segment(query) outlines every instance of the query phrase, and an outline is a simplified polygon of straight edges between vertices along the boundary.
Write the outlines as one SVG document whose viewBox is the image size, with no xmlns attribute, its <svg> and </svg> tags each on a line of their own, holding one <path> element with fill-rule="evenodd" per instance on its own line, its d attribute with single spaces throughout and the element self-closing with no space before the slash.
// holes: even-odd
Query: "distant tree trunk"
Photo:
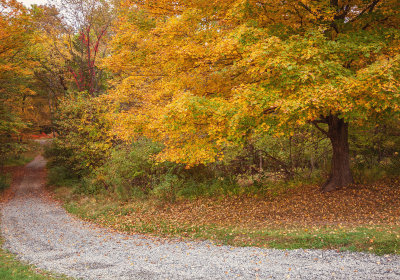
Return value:
<svg viewBox="0 0 400 280">
<path fill-rule="evenodd" d="M 336 116 L 332 115 L 326 118 L 329 129 L 327 133 L 332 145 L 333 154 L 332 158 L 331 171 L 328 181 L 322 186 L 322 191 L 327 192 L 336 190 L 353 183 L 353 178 L 350 167 L 350 158 L 348 136 L 348 123 Z"/>
</svg>

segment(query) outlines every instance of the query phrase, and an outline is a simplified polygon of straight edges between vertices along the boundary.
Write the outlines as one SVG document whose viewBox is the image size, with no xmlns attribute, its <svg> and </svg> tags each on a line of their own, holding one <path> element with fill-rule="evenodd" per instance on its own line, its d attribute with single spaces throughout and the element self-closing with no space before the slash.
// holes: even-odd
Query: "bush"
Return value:
<svg viewBox="0 0 400 280">
<path fill-rule="evenodd" d="M 50 147 L 46 152 L 46 156 L 50 158 L 51 165 L 64 166 L 72 172 L 79 176 L 83 176 L 89 174 L 102 165 L 108 157 L 113 144 L 110 134 L 111 124 L 107 118 L 107 114 L 111 109 L 111 105 L 105 102 L 99 97 L 91 97 L 82 91 L 81 93 L 71 94 L 60 102 L 55 121 L 57 131 L 59 132 L 59 136 L 55 139 Z"/>
<path fill-rule="evenodd" d="M 155 160 L 156 155 L 161 151 L 162 146 L 146 138 L 142 138 L 130 145 L 120 145 L 112 150 L 108 159 L 105 163 L 83 179 L 76 191 L 81 193 L 90 194 L 109 192 L 116 194 L 120 199 L 125 200 L 132 198 L 141 198 L 153 196 L 161 200 L 174 201 L 180 197 L 191 198 L 202 196 L 206 196 L 221 195 L 230 193 L 234 193 L 233 189 L 237 188 L 237 185 L 233 179 L 223 178 L 221 172 L 214 166 L 197 166 L 187 170 L 184 165 L 167 162 L 160 163 Z"/>
<path fill-rule="evenodd" d="M 162 200 L 173 202 L 176 201 L 177 196 L 179 191 L 182 187 L 184 183 L 184 181 L 174 174 L 167 173 L 162 176 L 159 181 L 157 185 L 155 185 L 152 194 L 156 197 Z"/>
<path fill-rule="evenodd" d="M 105 190 L 116 193 L 121 198 L 127 198 L 131 196 L 137 197 L 141 197 L 148 194 L 152 189 L 152 183 L 156 180 L 157 176 L 165 172 L 166 164 L 157 164 L 153 158 L 156 153 L 160 151 L 161 146 L 147 139 L 141 139 L 129 146 L 121 145 L 112 150 L 109 158 L 102 166 L 98 168 L 89 176 L 85 180 L 85 185 L 88 189 L 90 184 L 95 186 L 89 187 L 98 191 Z"/>
<path fill-rule="evenodd" d="M 52 166 L 48 168 L 49 170 L 47 178 L 47 183 L 48 185 L 57 186 L 72 186 L 76 185 L 79 181 L 78 177 L 77 177 L 72 173 L 69 170 L 69 169 L 64 166 Z"/>
</svg>

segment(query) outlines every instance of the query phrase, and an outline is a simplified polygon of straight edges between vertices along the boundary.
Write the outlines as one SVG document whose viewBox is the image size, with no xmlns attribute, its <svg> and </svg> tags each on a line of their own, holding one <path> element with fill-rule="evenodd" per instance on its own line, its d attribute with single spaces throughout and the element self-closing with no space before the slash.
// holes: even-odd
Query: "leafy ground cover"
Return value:
<svg viewBox="0 0 400 280">
<path fill-rule="evenodd" d="M 270 248 L 291 249 L 300 248 L 363 251 L 379 254 L 400 254 L 400 207 L 398 203 L 400 192 L 398 179 L 390 179 L 373 184 L 347 188 L 328 194 L 319 192 L 318 187 L 310 185 L 274 190 L 262 197 L 245 195 L 237 196 L 209 198 L 200 198 L 192 200 L 181 200 L 173 203 L 152 199 L 123 202 L 110 196 L 100 195 L 90 196 L 74 193 L 71 188 L 63 187 L 55 189 L 55 198 L 61 200 L 68 211 L 80 217 L 118 231 L 132 233 L 145 233 L 153 235 L 197 239 L 209 239 L 218 244 L 226 244 L 240 246 L 254 246 Z"/>
</svg>

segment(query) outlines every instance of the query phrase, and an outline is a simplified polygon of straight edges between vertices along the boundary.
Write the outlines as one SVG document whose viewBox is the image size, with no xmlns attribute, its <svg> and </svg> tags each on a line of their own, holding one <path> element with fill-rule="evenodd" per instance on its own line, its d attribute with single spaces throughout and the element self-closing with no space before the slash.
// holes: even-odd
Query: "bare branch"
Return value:
<svg viewBox="0 0 400 280">
<path fill-rule="evenodd" d="M 329 135 L 328 131 L 325 130 L 321 128 L 318 124 L 318 123 L 322 123 L 322 121 L 311 121 L 312 124 L 321 132 L 328 137 L 329 137 Z"/>
<path fill-rule="evenodd" d="M 298 2 L 301 7 L 302 7 L 310 13 L 315 16 L 318 17 L 319 15 L 311 10 L 311 8 L 310 8 L 305 4 L 301 1 Z"/>
<path fill-rule="evenodd" d="M 264 110 L 263 113 L 263 114 L 267 114 L 274 113 L 278 107 L 274 106 L 276 107 L 272 107 Z"/>
</svg>

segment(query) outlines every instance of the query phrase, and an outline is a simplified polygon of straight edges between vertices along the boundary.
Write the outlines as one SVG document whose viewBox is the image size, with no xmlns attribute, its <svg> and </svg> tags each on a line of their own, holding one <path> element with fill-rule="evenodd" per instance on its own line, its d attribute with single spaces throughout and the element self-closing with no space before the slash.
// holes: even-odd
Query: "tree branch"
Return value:
<svg viewBox="0 0 400 280">
<path fill-rule="evenodd" d="M 353 22 L 359 18 L 365 13 L 368 11 L 368 13 L 371 13 L 375 7 L 381 0 L 374 0 L 374 1 L 360 12 L 357 16 L 350 20 L 349 21 L 349 22 Z"/>
<path fill-rule="evenodd" d="M 321 128 L 318 124 L 318 122 L 319 121 L 311 121 L 312 124 L 321 132 L 328 137 L 329 137 L 328 131 L 325 130 Z M 319 122 L 320 123 L 322 123 L 322 121 Z"/>
<path fill-rule="evenodd" d="M 267 114 L 274 113 L 278 107 L 274 106 L 276 107 L 272 107 L 264 110 L 263 113 L 263 114 Z"/>
<path fill-rule="evenodd" d="M 318 14 L 313 12 L 308 6 L 301 1 L 298 2 L 301 7 L 302 7 L 310 13 L 318 18 Z"/>
</svg>

